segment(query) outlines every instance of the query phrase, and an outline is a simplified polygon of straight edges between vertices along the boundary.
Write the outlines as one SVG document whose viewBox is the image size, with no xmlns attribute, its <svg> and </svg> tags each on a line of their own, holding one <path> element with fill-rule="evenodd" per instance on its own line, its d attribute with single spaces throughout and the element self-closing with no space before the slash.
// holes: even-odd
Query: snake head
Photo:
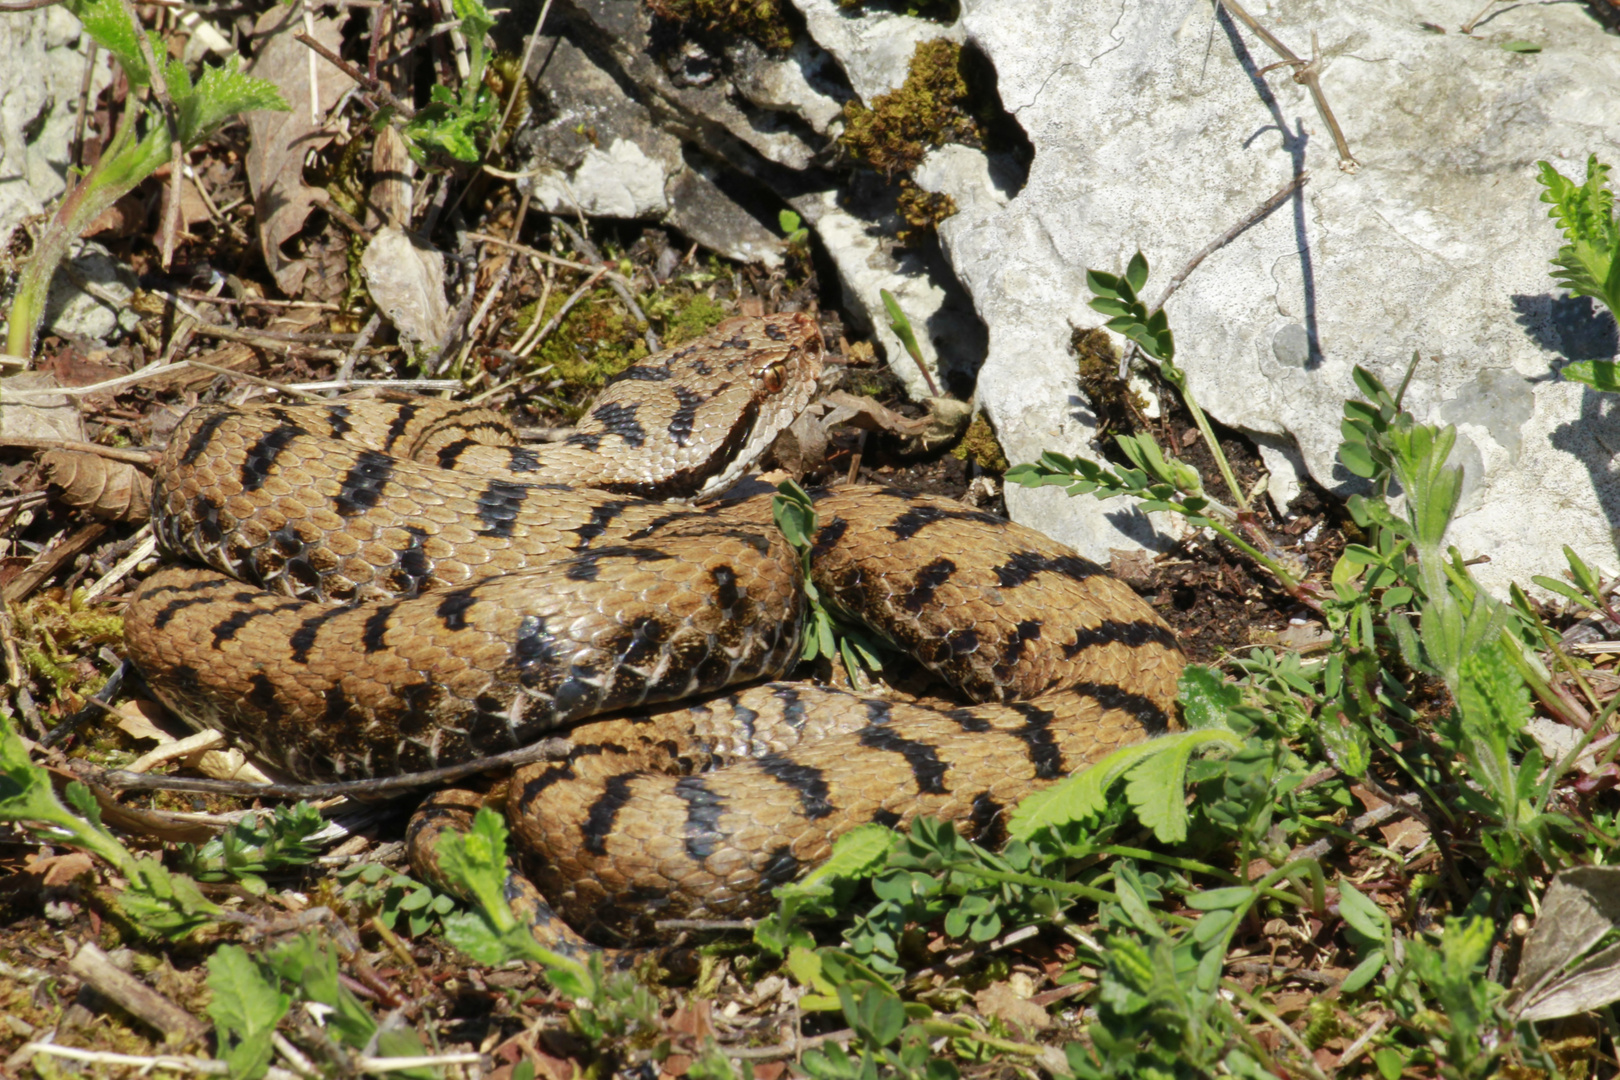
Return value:
<svg viewBox="0 0 1620 1080">
<path fill-rule="evenodd" d="M 589 470 L 609 470 L 611 474 L 587 481 L 590 485 L 652 497 L 705 498 L 725 491 L 761 458 L 779 433 L 797 420 L 815 394 L 823 363 L 823 342 L 815 319 L 805 312 L 725 319 L 704 337 L 647 358 L 616 377 L 594 403 L 567 442 L 598 455 Z"/>
</svg>

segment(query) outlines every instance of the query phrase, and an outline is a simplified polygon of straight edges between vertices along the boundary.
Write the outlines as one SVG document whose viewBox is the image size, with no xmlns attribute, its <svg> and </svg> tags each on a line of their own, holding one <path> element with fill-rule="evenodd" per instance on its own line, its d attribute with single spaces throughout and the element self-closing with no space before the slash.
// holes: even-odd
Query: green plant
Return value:
<svg viewBox="0 0 1620 1080">
<path fill-rule="evenodd" d="M 778 214 L 779 226 L 784 234 L 784 242 L 790 247 L 804 244 L 807 240 L 809 235 L 808 228 L 804 227 L 800 215 L 791 210 L 783 209 Z"/>
<path fill-rule="evenodd" d="M 236 113 L 260 109 L 287 110 L 287 105 L 272 83 L 242 74 L 234 58 L 220 67 L 205 67 L 194 84 L 182 61 L 167 61 L 162 69 L 173 108 L 174 131 L 155 102 L 138 108 L 132 96 L 117 129 L 95 166 L 68 189 L 55 213 L 38 236 L 33 254 L 21 275 L 9 316 L 7 352 L 20 357 L 31 357 L 54 273 L 74 242 L 94 219 L 171 159 L 172 144 L 177 141 L 183 151 L 200 144 Z M 154 79 L 146 59 L 152 50 L 125 0 L 67 0 L 66 5 L 100 47 L 110 53 L 124 70 L 132 92 L 152 85 Z M 136 134 L 144 117 L 146 133 Z"/>
<path fill-rule="evenodd" d="M 201 847 L 182 843 L 179 855 L 180 868 L 196 880 L 207 882 L 235 880 L 255 894 L 262 895 L 269 889 L 260 875 L 310 864 L 316 857 L 320 848 L 307 840 L 326 826 L 326 821 L 315 807 L 303 801 L 288 807 L 277 807 L 264 814 L 250 814 Z"/>
<path fill-rule="evenodd" d="M 1556 268 L 1551 275 L 1576 296 L 1586 296 L 1599 300 L 1620 320 L 1620 223 L 1614 214 L 1614 196 L 1608 185 L 1609 165 L 1599 163 L 1595 155 L 1589 155 L 1584 183 L 1578 184 L 1562 175 L 1547 161 L 1538 162 L 1539 180 L 1545 189 L 1540 200 L 1552 205 L 1547 215 L 1555 220 L 1567 241 L 1552 261 Z"/>
<path fill-rule="evenodd" d="M 453 14 L 468 45 L 468 73 L 457 93 L 441 83 L 435 83 L 430 90 L 430 103 L 402 126 L 413 157 L 425 163 L 428 151 L 441 152 L 463 163 L 476 163 L 480 157 L 479 143 L 498 118 L 501 105 L 496 95 L 485 83 L 485 73 L 489 57 L 484 37 L 496 23 L 480 0 L 452 0 Z"/>
<path fill-rule="evenodd" d="M 133 855 L 101 822 L 100 809 L 93 794 L 82 783 L 68 783 L 64 793 L 77 815 L 58 800 L 47 773 L 29 760 L 26 749 L 11 727 L 10 718 L 0 713 L 0 821 L 17 823 L 29 832 L 49 842 L 65 843 L 99 857 L 127 880 L 124 888 L 116 893 L 117 904 L 141 931 L 173 939 L 182 938 L 222 913 L 222 909 L 204 897 L 190 878 L 170 873 L 157 858 Z"/>
</svg>

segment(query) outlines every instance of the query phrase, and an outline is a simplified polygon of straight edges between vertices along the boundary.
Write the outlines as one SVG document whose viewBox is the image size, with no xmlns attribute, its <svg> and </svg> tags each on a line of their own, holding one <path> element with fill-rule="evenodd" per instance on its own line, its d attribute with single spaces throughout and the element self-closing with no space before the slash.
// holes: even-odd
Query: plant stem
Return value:
<svg viewBox="0 0 1620 1080">
<path fill-rule="evenodd" d="M 9 317 L 6 352 L 24 358 L 31 358 L 54 274 L 74 242 L 97 216 L 134 188 L 169 159 L 171 151 L 165 128 L 157 127 L 137 143 L 134 132 L 139 108 L 127 108 L 118 130 L 98 164 L 66 193 L 55 215 L 40 234 L 35 251 L 22 273 Z"/>
</svg>

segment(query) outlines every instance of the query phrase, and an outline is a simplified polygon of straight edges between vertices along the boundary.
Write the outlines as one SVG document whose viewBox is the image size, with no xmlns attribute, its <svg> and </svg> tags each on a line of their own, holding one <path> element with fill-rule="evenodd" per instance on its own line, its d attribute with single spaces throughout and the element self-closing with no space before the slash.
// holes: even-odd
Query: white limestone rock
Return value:
<svg viewBox="0 0 1620 1080">
<path fill-rule="evenodd" d="M 1537 158 L 1578 175 L 1590 150 L 1620 165 L 1620 38 L 1605 33 L 1578 4 L 1501 7 L 1467 37 L 1454 30 L 1478 9 L 1474 0 L 1344 0 L 1334 5 L 1278 0 L 1254 12 L 1283 43 L 1308 56 L 1314 31 L 1323 53 L 1322 85 L 1361 167 L 1341 173 L 1331 139 L 1307 93 L 1282 70 L 1256 74 L 1278 58 L 1206 0 L 1053 6 L 1033 0 L 967 0 L 961 22 L 995 68 L 1001 97 L 1036 149 L 1026 186 L 1002 206 L 971 169 L 938 170 L 929 183 L 955 197 L 961 212 L 940 224 L 941 241 L 990 332 L 978 391 L 1012 461 L 1032 460 L 1044 449 L 1085 453 L 1093 424 L 1066 349 L 1071 328 L 1105 321 L 1086 307 L 1085 268 L 1120 271 L 1139 247 L 1151 259 L 1150 304 L 1187 260 L 1305 168 L 1312 179 L 1297 195 L 1208 258 L 1167 304 L 1181 362 L 1205 411 L 1256 436 L 1276 469 L 1293 454 L 1318 482 L 1345 493 L 1355 482 L 1335 461 L 1341 411 L 1357 363 L 1396 386 L 1414 350 L 1423 356 L 1406 398 L 1421 421 L 1457 424 L 1467 490 L 1450 538 L 1467 557 L 1490 556 L 1475 572 L 1492 588 L 1562 567 L 1561 542 L 1612 571 L 1620 493 L 1609 447 L 1620 447 L 1620 400 L 1558 379 L 1564 360 L 1615 355 L 1615 323 L 1555 288 L 1547 263 L 1561 241 L 1538 198 Z M 1012 514 L 1099 557 L 1132 541 L 1153 544 L 1144 520 L 1119 504 L 1067 499 L 1053 489 L 1008 491 Z M 1539 42 L 1541 53 L 1507 52 L 1498 46 L 1511 38 Z"/>
</svg>

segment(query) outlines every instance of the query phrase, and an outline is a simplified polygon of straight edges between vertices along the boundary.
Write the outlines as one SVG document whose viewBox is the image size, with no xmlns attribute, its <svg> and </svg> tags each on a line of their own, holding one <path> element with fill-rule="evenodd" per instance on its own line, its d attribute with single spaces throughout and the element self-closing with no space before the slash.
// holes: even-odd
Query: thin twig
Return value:
<svg viewBox="0 0 1620 1080">
<path fill-rule="evenodd" d="M 1353 172 L 1360 166 L 1350 151 L 1346 138 L 1326 100 L 1319 81 L 1320 57 L 1316 36 L 1313 31 L 1312 42 L 1313 53 L 1310 61 L 1305 61 L 1290 50 L 1246 12 L 1236 0 L 1217 0 L 1218 4 L 1241 21 L 1250 29 L 1287 64 L 1295 68 L 1293 80 L 1307 88 L 1321 116 L 1333 136 L 1339 159 L 1339 166 L 1342 171 Z"/>
<path fill-rule="evenodd" d="M 811 1037 L 797 1037 L 788 1042 L 766 1047 L 749 1047 L 721 1046 L 717 1048 L 724 1057 L 740 1060 L 771 1060 L 795 1057 L 805 1049 L 814 1048 L 830 1042 L 847 1043 L 856 1037 L 853 1029 L 843 1029 Z"/>
<path fill-rule="evenodd" d="M 572 741 L 562 738 L 549 738 L 520 749 L 451 766 L 398 776 L 320 784 L 246 784 L 237 782 L 136 774 L 123 771 L 100 772 L 95 781 L 103 786 L 125 790 L 155 790 L 186 791 L 259 797 L 312 799 L 341 795 L 372 795 L 444 783 L 481 772 L 510 768 L 531 762 L 566 758 L 573 749 Z"/>
<path fill-rule="evenodd" d="M 0 447 L 51 450 L 68 450 L 89 453 L 110 459 L 141 466 L 152 466 L 159 456 L 155 451 L 111 447 L 84 441 L 24 436 L 0 436 Z"/>
<path fill-rule="evenodd" d="M 1170 279 L 1152 310 L 1157 313 L 1168 300 L 1187 278 L 1207 257 L 1226 245 L 1248 228 L 1265 217 L 1309 180 L 1308 172 L 1301 172 L 1260 205 L 1252 210 L 1220 236 L 1191 257 L 1179 272 Z"/>
<path fill-rule="evenodd" d="M 415 119 L 415 109 L 399 99 L 379 80 L 356 68 L 317 40 L 305 33 L 294 34 L 294 39 L 306 45 L 342 71 L 369 93 L 375 95 L 406 120 Z"/>
<path fill-rule="evenodd" d="M 517 76 L 499 123 L 496 127 L 494 138 L 499 139 L 502 132 L 504 132 L 516 105 L 523 79 L 527 78 L 527 70 L 537 41 L 541 34 L 542 28 L 551 6 L 552 0 L 544 0 L 532 31 L 527 37 L 523 54 L 517 69 Z M 516 227 L 520 227 L 524 216 L 519 213 Z"/>
<path fill-rule="evenodd" d="M 322 391 L 356 389 L 395 389 L 410 390 L 425 394 L 466 389 L 464 383 L 455 379 L 332 379 L 316 381 L 287 384 L 292 390 L 307 391 Z"/>
<path fill-rule="evenodd" d="M 139 543 L 105 575 L 90 586 L 83 595 L 83 603 L 89 603 L 97 599 L 134 570 L 141 561 L 152 556 L 156 549 L 156 540 L 149 522 L 136 535 L 142 537 Z"/>
<path fill-rule="evenodd" d="M 336 373 L 336 381 L 346 384 L 350 379 L 360 354 L 369 344 L 380 325 L 381 319 L 380 312 L 374 311 L 356 338 L 354 343 Z"/>
<path fill-rule="evenodd" d="M 193 290 L 176 290 L 176 295 L 189 300 L 229 306 L 255 306 L 275 308 L 304 308 L 336 312 L 343 310 L 341 305 L 325 302 L 279 300 L 255 297 L 232 297 L 216 296 Z"/>
<path fill-rule="evenodd" d="M 592 265 L 562 258 L 539 250 L 530 246 L 485 233 L 471 232 L 466 234 L 471 240 L 502 246 L 548 263 L 584 272 L 603 271 L 608 279 L 628 283 L 626 279 L 609 268 L 599 265 Z"/>
<path fill-rule="evenodd" d="M 292 396 L 314 401 L 324 401 L 321 395 L 307 391 L 295 389 L 287 385 L 257 376 L 193 359 L 189 362 L 191 366 L 271 389 Z"/>
<path fill-rule="evenodd" d="M 164 217 L 161 229 L 160 262 L 164 271 L 169 269 L 179 231 L 182 176 L 185 166 L 185 152 L 180 136 L 178 113 L 168 90 L 164 68 L 158 63 L 149 37 L 130 0 L 122 0 L 124 10 L 134 29 L 139 49 L 149 69 L 151 91 L 158 101 L 169 132 L 171 156 Z"/>
</svg>

